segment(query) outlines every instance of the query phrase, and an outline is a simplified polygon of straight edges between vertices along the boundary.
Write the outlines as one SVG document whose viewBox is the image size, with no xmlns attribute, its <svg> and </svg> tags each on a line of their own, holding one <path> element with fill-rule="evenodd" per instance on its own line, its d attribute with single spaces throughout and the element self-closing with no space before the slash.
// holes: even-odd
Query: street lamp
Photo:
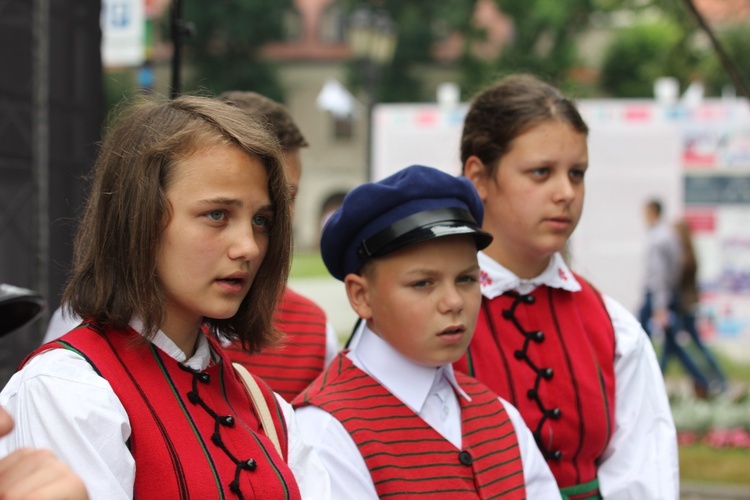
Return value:
<svg viewBox="0 0 750 500">
<path fill-rule="evenodd" d="M 171 36 L 173 44 L 172 67 L 172 82 L 170 92 L 170 97 L 175 98 L 180 95 L 181 91 L 182 48 L 183 42 L 183 38 L 195 35 L 195 27 L 193 23 L 185 21 L 182 17 L 182 0 L 172 0 L 172 4 L 170 16 Z"/>
<path fill-rule="evenodd" d="M 382 70 L 393 58 L 396 46 L 397 34 L 396 25 L 384 11 L 362 8 L 355 11 L 351 16 L 348 29 L 348 38 L 351 51 L 359 66 L 366 96 L 367 121 L 366 160 L 368 180 L 372 180 L 373 175 L 372 166 L 372 112 L 377 100 L 377 91 L 382 75 Z"/>
</svg>

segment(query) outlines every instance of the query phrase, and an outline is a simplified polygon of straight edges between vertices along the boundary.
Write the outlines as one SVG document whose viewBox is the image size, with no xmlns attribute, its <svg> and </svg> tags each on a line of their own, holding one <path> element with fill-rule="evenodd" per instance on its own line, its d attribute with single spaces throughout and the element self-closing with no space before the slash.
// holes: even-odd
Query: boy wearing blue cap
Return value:
<svg viewBox="0 0 750 500">
<path fill-rule="evenodd" d="M 451 364 L 463 355 L 473 334 L 481 301 L 477 250 L 486 247 L 493 238 L 480 229 L 483 216 L 482 204 L 470 182 L 424 166 L 411 166 L 377 183 L 365 184 L 351 191 L 323 229 L 321 255 L 332 276 L 344 282 L 351 306 L 366 323 L 354 349 L 340 353 L 329 366 L 294 402 L 301 431 L 319 454 L 331 476 L 333 498 L 375 499 L 385 497 L 412 498 L 418 494 L 431 498 L 449 493 L 454 498 L 559 498 L 558 488 L 530 433 L 517 411 L 473 378 L 453 371 Z"/>
</svg>

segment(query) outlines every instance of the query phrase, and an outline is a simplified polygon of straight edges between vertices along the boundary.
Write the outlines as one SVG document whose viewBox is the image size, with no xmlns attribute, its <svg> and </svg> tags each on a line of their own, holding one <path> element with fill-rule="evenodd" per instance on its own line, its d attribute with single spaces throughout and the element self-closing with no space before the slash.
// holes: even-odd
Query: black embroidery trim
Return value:
<svg viewBox="0 0 750 500">
<path fill-rule="evenodd" d="M 178 363 L 179 368 L 193 375 L 192 384 L 192 390 L 187 393 L 187 398 L 193 405 L 197 405 L 204 409 L 214 420 L 214 429 L 211 439 L 212 443 L 221 449 L 230 459 L 236 465 L 234 479 L 229 485 L 229 489 L 238 496 L 239 500 L 245 500 L 241 490 L 239 478 L 242 471 L 254 471 L 257 467 L 257 463 L 252 457 L 245 460 L 237 459 L 228 449 L 224 443 L 220 431 L 221 427 L 234 427 L 235 421 L 231 415 L 221 416 L 211 409 L 201 398 L 198 389 L 198 382 L 205 384 L 211 383 L 211 376 L 207 373 L 198 371 Z"/>
<path fill-rule="evenodd" d="M 552 368 L 545 368 L 537 367 L 528 356 L 529 347 L 532 343 L 541 344 L 546 339 L 544 334 L 541 330 L 528 331 L 521 325 L 516 317 L 515 312 L 519 305 L 524 304 L 529 306 L 535 304 L 536 298 L 532 295 L 525 295 L 510 291 L 504 294 L 515 299 L 510 308 L 502 311 L 502 317 L 512 323 L 516 329 L 524 338 L 523 348 L 513 353 L 514 358 L 525 363 L 536 375 L 534 387 L 526 392 L 527 397 L 535 402 L 542 416 L 532 433 L 545 459 L 550 460 L 558 460 L 562 458 L 562 452 L 558 450 L 550 450 L 542 441 L 541 431 L 543 426 L 548 419 L 557 420 L 563 415 L 559 408 L 547 408 L 539 395 L 540 384 L 543 380 L 547 381 L 551 380 L 554 374 Z"/>
</svg>

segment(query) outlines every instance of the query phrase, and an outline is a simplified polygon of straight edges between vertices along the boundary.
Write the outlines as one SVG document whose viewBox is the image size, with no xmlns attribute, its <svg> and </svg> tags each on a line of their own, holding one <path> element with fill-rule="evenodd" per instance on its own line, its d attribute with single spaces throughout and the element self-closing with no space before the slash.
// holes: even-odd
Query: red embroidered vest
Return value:
<svg viewBox="0 0 750 500">
<path fill-rule="evenodd" d="M 485 498 L 525 499 L 525 488 L 520 451 L 512 422 L 497 397 L 478 381 L 461 373 L 456 374 L 458 383 L 471 398 L 470 402 L 459 396 L 462 418 L 462 451 L 457 449 L 385 388 L 357 367 L 342 352 L 315 382 L 294 400 L 295 406 L 314 405 L 328 412 L 342 424 L 353 438 L 369 470 L 379 498 L 414 498 L 417 494 L 429 498 L 450 498 L 454 500 Z"/>
<path fill-rule="evenodd" d="M 95 324 L 86 323 L 54 342 L 41 347 L 24 360 L 51 348 L 65 348 L 81 354 L 101 376 L 108 381 L 127 412 L 132 430 L 128 445 L 136 464 L 134 497 L 182 499 L 211 498 L 300 499 L 300 492 L 290 469 L 263 432 L 246 389 L 216 342 L 209 338 L 212 351 L 221 355 L 221 360 L 201 372 L 196 372 L 180 364 L 151 343 L 136 343 L 140 337 L 134 330 L 120 331 L 104 329 Z M 287 448 L 287 436 L 284 417 L 270 389 L 260 380 L 263 394 L 271 412 L 285 455 Z"/>
<path fill-rule="evenodd" d="M 484 299 L 474 336 L 466 355 L 453 366 L 474 376 L 516 407 L 535 436 L 537 443 L 561 488 L 596 480 L 597 459 L 605 452 L 615 426 L 614 330 L 600 294 L 586 281 L 576 276 L 582 287 L 579 293 L 541 286 L 528 295 L 508 292 L 492 300 Z"/>
<path fill-rule="evenodd" d="M 277 328 L 286 334 L 281 345 L 266 349 L 260 353 L 250 354 L 243 350 L 240 343 L 236 342 L 225 348 L 231 360 L 241 364 L 254 374 L 264 379 L 272 389 L 289 402 L 312 382 L 325 369 L 326 341 L 326 316 L 323 310 L 309 299 L 287 288 L 275 311 L 275 321 Z"/>
</svg>

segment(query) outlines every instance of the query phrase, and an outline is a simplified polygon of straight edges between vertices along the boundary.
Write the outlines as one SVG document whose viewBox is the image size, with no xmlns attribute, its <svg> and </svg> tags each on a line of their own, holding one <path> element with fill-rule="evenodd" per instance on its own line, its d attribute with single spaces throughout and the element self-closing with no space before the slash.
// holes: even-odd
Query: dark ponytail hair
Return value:
<svg viewBox="0 0 750 500">
<path fill-rule="evenodd" d="M 506 77 L 478 94 L 472 101 L 464 121 L 464 126 L 461 141 L 461 161 L 464 166 L 469 157 L 474 156 L 479 158 L 492 174 L 500 160 L 508 151 L 513 140 L 533 126 L 548 120 L 554 120 L 567 123 L 580 133 L 588 135 L 588 128 L 572 100 L 564 96 L 559 90 L 531 75 L 521 74 Z"/>
</svg>

